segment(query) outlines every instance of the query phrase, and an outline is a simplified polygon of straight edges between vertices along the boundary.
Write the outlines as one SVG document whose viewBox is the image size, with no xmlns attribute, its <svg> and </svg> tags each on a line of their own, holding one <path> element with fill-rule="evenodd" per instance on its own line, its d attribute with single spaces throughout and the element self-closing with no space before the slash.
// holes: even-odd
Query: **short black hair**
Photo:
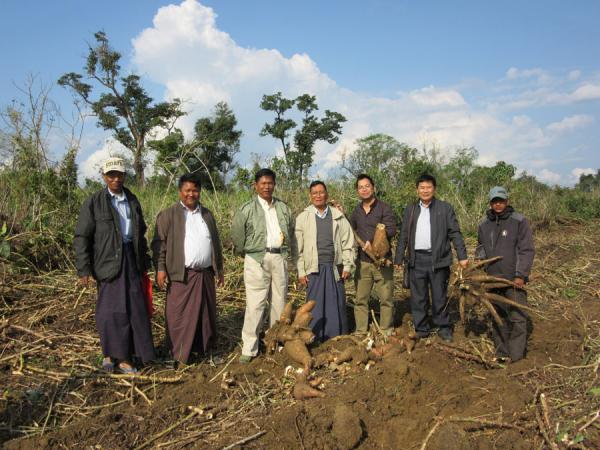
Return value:
<svg viewBox="0 0 600 450">
<path fill-rule="evenodd" d="M 362 173 L 357 176 L 355 184 L 355 190 L 356 188 L 357 190 L 359 181 L 363 180 L 364 179 L 368 179 L 372 186 L 375 187 L 375 183 L 371 177 L 368 174 Z"/>
<path fill-rule="evenodd" d="M 327 187 L 325 183 L 323 181 L 319 180 L 314 180 L 316 181 L 312 181 L 309 186 L 309 191 L 311 191 L 313 187 L 320 185 L 322 185 L 325 191 L 327 192 Z"/>
<path fill-rule="evenodd" d="M 270 177 L 272 178 L 274 183 L 276 182 L 276 176 L 275 172 L 268 168 L 262 168 L 255 173 L 255 180 L 254 178 L 255 183 L 259 181 L 261 177 Z"/>
<path fill-rule="evenodd" d="M 430 174 L 426 173 L 423 173 L 417 178 L 416 183 L 416 187 L 418 187 L 421 182 L 429 182 L 434 186 L 432 187 L 436 188 L 436 180 L 434 176 Z"/>
<path fill-rule="evenodd" d="M 196 174 L 190 173 L 185 173 L 187 174 L 183 174 L 179 179 L 178 184 L 179 191 L 181 189 L 185 183 L 193 183 L 200 191 L 201 187 L 201 181 L 200 177 Z"/>
</svg>

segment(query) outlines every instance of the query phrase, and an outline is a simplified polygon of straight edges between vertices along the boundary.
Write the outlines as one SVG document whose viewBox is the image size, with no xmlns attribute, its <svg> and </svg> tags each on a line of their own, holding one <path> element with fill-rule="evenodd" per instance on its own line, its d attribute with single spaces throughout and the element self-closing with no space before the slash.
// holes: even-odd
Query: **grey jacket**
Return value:
<svg viewBox="0 0 600 450">
<path fill-rule="evenodd" d="M 166 271 L 170 281 L 185 282 L 185 253 L 184 249 L 185 231 L 185 209 L 178 201 L 176 204 L 160 212 L 157 218 L 152 245 L 154 264 L 157 271 Z M 200 210 L 202 217 L 207 225 L 211 237 L 212 253 L 212 267 L 216 275 L 223 274 L 223 262 L 222 247 L 215 219 L 209 209 L 200 205 Z"/>
<path fill-rule="evenodd" d="M 316 211 L 315 207 L 311 205 L 304 210 L 296 219 L 295 235 L 298 248 L 298 253 L 297 268 L 299 277 L 305 276 L 319 271 L 319 267 L 317 243 L 317 234 L 315 213 Z M 337 266 L 343 265 L 343 270 L 353 275 L 355 268 L 355 260 L 356 256 L 354 235 L 350 224 L 342 212 L 335 208 L 330 206 L 328 214 L 332 214 L 332 219 L 334 246 L 334 264 Z M 339 276 L 337 270 L 333 272 L 337 279 Z"/>
<path fill-rule="evenodd" d="M 478 245 L 475 256 L 479 259 L 485 259 L 497 256 L 503 256 L 501 260 L 489 265 L 486 270 L 489 274 L 512 280 L 516 277 L 527 279 L 530 273 L 535 253 L 533 235 L 527 220 L 523 215 L 514 211 L 509 205 L 502 215 L 496 215 L 490 208 L 478 229 Z"/>
<path fill-rule="evenodd" d="M 452 264 L 451 242 L 453 244 L 459 260 L 467 259 L 466 248 L 453 207 L 448 203 L 434 198 L 429 206 L 430 213 L 432 255 L 433 269 L 448 267 Z M 398 240 L 394 264 L 403 264 L 404 251 L 408 245 L 409 259 L 409 266 L 414 268 L 415 260 L 415 253 L 414 249 L 416 225 L 420 212 L 419 202 L 405 207 L 400 235 Z M 412 223 L 409 237 L 409 222 Z M 414 211 L 411 221 L 411 211 Z"/>
<path fill-rule="evenodd" d="M 74 248 L 76 255 L 76 267 L 79 276 L 92 276 L 99 281 L 109 280 L 117 276 L 121 269 L 123 254 L 122 238 L 118 213 L 112 205 L 110 196 L 107 187 L 87 198 L 82 205 L 75 229 Z M 136 196 L 127 189 L 123 188 L 129 203 L 131 213 L 132 239 L 137 269 L 141 272 L 147 271 L 150 266 L 150 261 L 145 233 L 147 228 L 143 218 L 141 206 Z"/>
</svg>

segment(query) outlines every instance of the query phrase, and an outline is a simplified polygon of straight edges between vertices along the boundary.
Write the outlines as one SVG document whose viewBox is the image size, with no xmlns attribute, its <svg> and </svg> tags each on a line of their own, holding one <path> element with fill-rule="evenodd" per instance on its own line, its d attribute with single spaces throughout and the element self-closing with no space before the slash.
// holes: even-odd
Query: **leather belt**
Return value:
<svg viewBox="0 0 600 450">
<path fill-rule="evenodd" d="M 266 247 L 264 252 L 276 254 L 281 254 L 281 248 Z"/>
</svg>

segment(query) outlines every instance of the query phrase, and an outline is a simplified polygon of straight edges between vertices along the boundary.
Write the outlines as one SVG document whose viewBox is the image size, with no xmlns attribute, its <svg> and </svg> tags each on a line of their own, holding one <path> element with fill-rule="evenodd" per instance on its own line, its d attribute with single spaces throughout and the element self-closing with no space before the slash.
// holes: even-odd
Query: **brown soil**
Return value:
<svg viewBox="0 0 600 450">
<path fill-rule="evenodd" d="M 559 226 L 536 232 L 538 255 L 529 290 L 529 301 L 540 313 L 532 315 L 527 359 L 495 369 L 456 357 L 442 350 L 437 337 L 418 342 L 412 354 L 396 351 L 373 365 L 349 363 L 319 368 L 314 374 L 323 378 L 324 398 L 293 401 L 294 374 L 284 370 L 294 363 L 282 352 L 257 358 L 245 366 L 237 362 L 235 345 L 241 326 L 243 299 L 231 291 L 231 303 L 221 302 L 219 323 L 223 333 L 218 347 L 227 364 L 213 365 L 206 359 L 184 369 L 174 370 L 162 363 L 146 369 L 145 373 L 166 377 L 181 376 L 181 380 L 134 381 L 99 378 L 93 369 L 98 363 L 97 343 L 86 336 L 94 336 L 92 315 L 76 321 L 93 308 L 93 295 L 83 296 L 75 309 L 71 297 L 65 311 L 50 307 L 45 313 L 22 308 L 28 295 L 2 287 L 0 294 L 9 301 L 1 316 L 41 335 L 37 336 L 9 328 L 0 329 L 0 374 L 3 396 L 0 400 L 0 440 L 7 449 L 56 448 L 135 448 L 147 442 L 147 448 L 221 448 L 252 437 L 235 448 L 410 449 L 507 449 L 552 448 L 600 448 L 600 419 L 594 421 L 594 413 L 600 410 L 600 382 L 597 378 L 600 359 L 600 237 L 597 223 Z M 492 361 L 492 349 L 484 316 L 472 312 L 467 332 L 457 323 L 453 347 Z M 398 325 L 408 323 L 406 292 L 398 288 Z M 340 339 L 311 349 L 314 354 L 333 349 L 340 351 L 349 345 L 349 339 Z M 23 352 L 23 358 L 8 358 L 13 352 Z M 44 353 L 27 352 L 38 345 Z M 155 336 L 164 334 L 156 322 Z M 41 339 L 51 335 L 52 344 Z"/>
</svg>

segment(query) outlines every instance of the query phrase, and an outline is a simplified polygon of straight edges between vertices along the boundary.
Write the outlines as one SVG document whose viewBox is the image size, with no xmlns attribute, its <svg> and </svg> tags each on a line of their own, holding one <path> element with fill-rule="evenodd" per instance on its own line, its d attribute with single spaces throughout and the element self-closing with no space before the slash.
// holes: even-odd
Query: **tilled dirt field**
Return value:
<svg viewBox="0 0 600 450">
<path fill-rule="evenodd" d="M 600 381 L 597 377 L 600 357 L 600 222 L 585 224 L 564 224 L 535 230 L 538 252 L 528 298 L 539 313 L 531 314 L 529 350 L 526 360 L 500 367 L 494 362 L 484 314 L 471 312 L 467 336 L 462 325 L 457 323 L 454 343 L 446 346 L 436 337 L 419 341 L 412 354 L 396 352 L 370 365 L 334 364 L 316 370 L 326 397 L 297 401 L 292 398 L 293 374 L 285 368 L 292 364 L 283 352 L 259 357 L 246 366 L 237 363 L 237 344 L 243 313 L 243 298 L 237 274 L 231 273 L 227 288 L 220 293 L 219 322 L 221 333 L 218 348 L 222 363 L 206 359 L 177 371 L 163 361 L 144 370 L 144 376 L 130 378 L 122 376 L 108 377 L 96 370 L 100 357 L 93 321 L 94 292 L 82 293 L 74 284 L 73 274 L 13 275 L 4 267 L 0 311 L 0 377 L 3 395 L 0 401 L 0 440 L 6 448 L 219 448 L 328 448 L 461 449 L 600 448 Z M 398 289 L 397 325 L 406 327 L 410 319 L 405 291 Z M 157 345 L 164 335 L 160 295 L 154 329 Z M 314 354 L 345 346 L 344 338 L 311 349 Z"/>
</svg>

